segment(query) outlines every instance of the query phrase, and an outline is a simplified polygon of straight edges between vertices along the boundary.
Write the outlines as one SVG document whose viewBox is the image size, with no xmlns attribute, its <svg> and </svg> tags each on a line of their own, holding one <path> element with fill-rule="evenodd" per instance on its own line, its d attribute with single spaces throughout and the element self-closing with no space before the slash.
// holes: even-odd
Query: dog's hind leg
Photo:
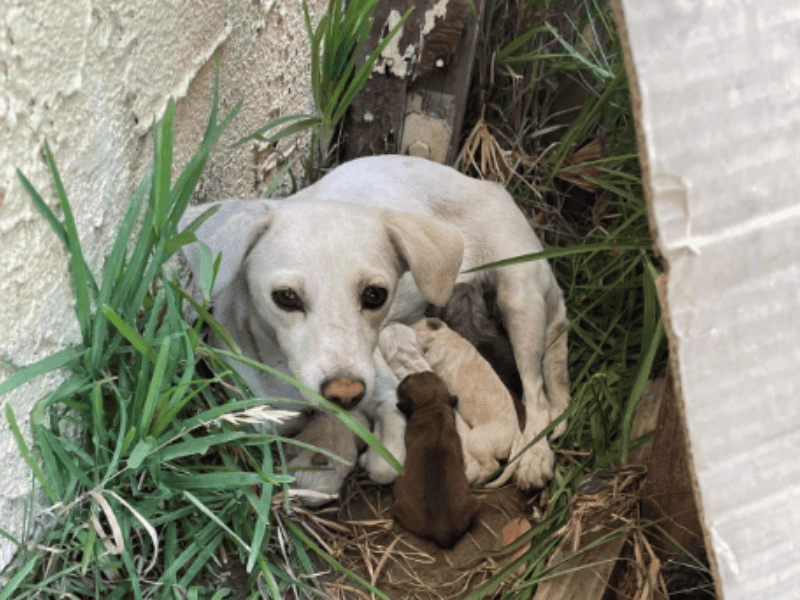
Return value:
<svg viewBox="0 0 800 600">
<path fill-rule="evenodd" d="M 566 309 L 561 292 L 551 294 L 554 298 L 548 298 L 549 302 L 555 303 L 555 307 L 549 307 L 548 313 L 552 313 L 547 328 L 545 353 L 543 363 L 545 389 L 550 405 L 550 421 L 556 420 L 567 409 L 570 399 L 567 348 L 567 335 L 568 323 L 566 313 Z M 550 434 L 550 439 L 556 439 L 562 435 L 566 429 L 567 421 L 563 419 Z"/>
<path fill-rule="evenodd" d="M 523 386 L 523 400 L 526 410 L 526 420 L 523 435 L 524 447 L 549 425 L 552 406 L 544 390 L 543 365 L 546 344 L 547 316 L 544 294 L 553 274 L 544 271 L 533 262 L 504 268 L 498 271 L 497 284 L 497 302 L 513 346 L 515 359 Z M 520 489 L 542 488 L 552 476 L 554 457 L 546 438 L 542 438 L 522 455 L 515 473 L 515 479 Z"/>
</svg>

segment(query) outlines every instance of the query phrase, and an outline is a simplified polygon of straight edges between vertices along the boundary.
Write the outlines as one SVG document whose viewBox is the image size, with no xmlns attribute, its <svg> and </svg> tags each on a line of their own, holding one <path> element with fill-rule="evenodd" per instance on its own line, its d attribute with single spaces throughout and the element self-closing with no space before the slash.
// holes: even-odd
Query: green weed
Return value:
<svg viewBox="0 0 800 600">
<path fill-rule="evenodd" d="M 200 333 L 204 323 L 222 331 L 206 310 L 218 263 L 209 256 L 200 278 L 206 299 L 194 305 L 201 318 L 192 325 L 183 318 L 187 294 L 166 277 L 165 264 L 183 244 L 195 241 L 194 230 L 214 212 L 210 209 L 180 233 L 176 229 L 198 182 L 212 146 L 235 117 L 241 102 L 218 122 L 218 82 L 216 78 L 210 119 L 203 139 L 176 183 L 171 185 L 174 102 L 170 99 L 163 120 L 153 129 L 154 165 L 138 185 L 98 282 L 85 263 L 67 195 L 48 147 L 44 149 L 64 220 L 59 219 L 20 171 L 19 179 L 68 251 L 82 342 L 19 370 L 0 385 L 0 396 L 54 369 L 65 369 L 69 377 L 32 412 L 34 448 L 27 447 L 9 405 L 5 412 L 15 439 L 36 480 L 52 504 L 21 541 L 2 531 L 19 549 L 15 562 L 3 575 L 7 580 L 0 598 L 218 598 L 259 588 L 270 598 L 317 595 L 310 554 L 317 554 L 344 573 L 349 573 L 291 522 L 288 485 L 294 480 L 283 458 L 281 443 L 287 441 L 270 428 L 255 429 L 251 424 L 275 423 L 287 412 L 265 407 L 265 399 L 251 398 L 245 385 L 227 365 L 227 359 L 245 360 L 234 346 L 230 352 L 206 346 Z M 356 423 L 352 428 L 386 457 L 388 453 L 370 432 Z M 239 583 L 219 573 L 239 570 Z M 319 397 L 322 407 L 338 413 L 344 412 Z M 35 533 L 36 543 L 29 545 L 26 538 Z M 274 374 L 302 386 L 283 373 Z M 140 231 L 134 232 L 143 210 Z"/>
</svg>

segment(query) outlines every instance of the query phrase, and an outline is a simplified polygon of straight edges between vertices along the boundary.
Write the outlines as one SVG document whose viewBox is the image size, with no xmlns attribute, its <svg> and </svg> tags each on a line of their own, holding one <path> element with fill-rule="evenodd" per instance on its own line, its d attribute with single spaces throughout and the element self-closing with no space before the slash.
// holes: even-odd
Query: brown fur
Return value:
<svg viewBox="0 0 800 600">
<path fill-rule="evenodd" d="M 398 478 L 394 485 L 394 502 L 392 514 L 402 526 L 419 537 L 433 541 L 442 548 L 451 548 L 471 525 L 479 508 L 478 500 L 474 497 L 466 479 L 461 443 L 456 428 L 453 407 L 457 401 L 440 378 L 432 372 L 410 374 L 397 386 L 398 407 L 409 419 L 406 435 L 407 456 L 405 463 L 405 473 Z"/>
</svg>

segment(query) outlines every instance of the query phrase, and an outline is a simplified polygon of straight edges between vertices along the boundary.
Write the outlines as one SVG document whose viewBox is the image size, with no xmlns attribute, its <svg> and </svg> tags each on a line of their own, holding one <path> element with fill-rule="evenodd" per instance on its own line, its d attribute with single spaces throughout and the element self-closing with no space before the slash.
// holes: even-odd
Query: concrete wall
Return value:
<svg viewBox="0 0 800 600">
<path fill-rule="evenodd" d="M 0 25 L 0 381 L 19 367 L 37 360 L 78 340 L 65 253 L 59 240 L 33 206 L 14 173 L 21 168 L 51 206 L 55 206 L 49 175 L 40 152 L 44 140 L 50 144 L 70 198 L 88 263 L 97 275 L 134 186 L 153 158 L 149 127 L 163 114 L 169 96 L 177 98 L 175 168 L 184 166 L 203 133 L 209 107 L 215 61 L 220 60 L 221 111 L 231 108 L 240 97 L 245 99 L 243 110 L 209 162 L 197 194 L 208 201 L 233 196 L 257 196 L 265 185 L 269 159 L 249 144 L 231 151 L 225 146 L 278 115 L 309 110 L 308 45 L 299 1 L 293 0 L 141 0 L 133 4 L 120 0 L 4 0 Z M 0 528 L 21 535 L 23 511 L 31 490 L 31 476 L 13 441 L 4 412 L 8 402 L 29 440 L 28 412 L 59 379 L 53 376 L 33 382 L 0 400 Z M 0 569 L 9 560 L 14 545 L 0 539 Z M 313 14 L 319 16 L 327 4 L 320 0 L 308 0 Z"/>
</svg>

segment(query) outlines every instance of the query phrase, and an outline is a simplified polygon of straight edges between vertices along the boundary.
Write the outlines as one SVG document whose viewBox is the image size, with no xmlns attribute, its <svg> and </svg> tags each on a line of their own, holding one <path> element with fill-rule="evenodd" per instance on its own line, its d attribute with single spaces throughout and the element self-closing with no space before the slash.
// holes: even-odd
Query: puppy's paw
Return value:
<svg viewBox="0 0 800 600">
<path fill-rule="evenodd" d="M 518 487 L 523 490 L 543 488 L 552 477 L 555 458 L 553 452 L 545 440 L 541 440 L 523 454 L 517 467 L 514 477 Z"/>
<path fill-rule="evenodd" d="M 378 484 L 387 485 L 393 483 L 400 474 L 376 452 L 372 448 L 368 448 L 366 452 L 362 454 L 359 460 L 359 464 L 366 469 L 371 480 Z M 395 454 L 396 457 L 403 465 L 404 457 L 399 457 Z"/>
</svg>

